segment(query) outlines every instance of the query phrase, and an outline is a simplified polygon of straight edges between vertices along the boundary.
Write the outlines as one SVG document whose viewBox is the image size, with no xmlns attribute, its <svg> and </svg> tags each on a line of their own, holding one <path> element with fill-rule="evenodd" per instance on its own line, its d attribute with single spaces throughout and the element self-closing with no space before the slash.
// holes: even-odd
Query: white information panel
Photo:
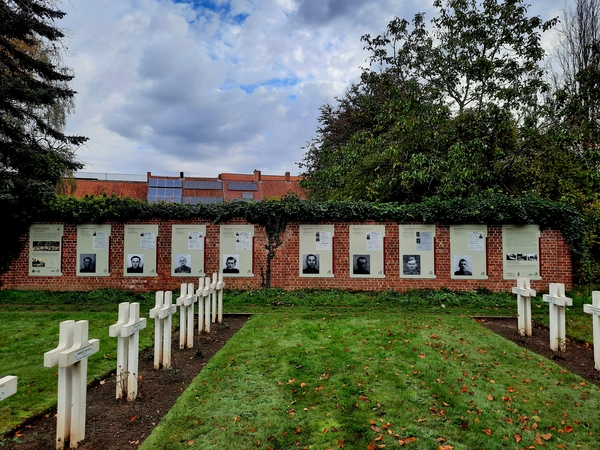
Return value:
<svg viewBox="0 0 600 450">
<path fill-rule="evenodd" d="M 333 249 L 334 225 L 300 225 L 299 230 L 299 277 L 333 277 Z"/>
<path fill-rule="evenodd" d="M 526 277 L 530 279 L 537 280 L 541 280 L 539 243 L 540 235 L 540 230 L 538 225 L 502 225 L 502 231 L 503 253 L 503 279 L 516 279 L 519 277 Z"/>
<path fill-rule="evenodd" d="M 254 225 L 221 225 L 220 230 L 220 271 L 227 277 L 253 277 L 253 249 Z"/>
<path fill-rule="evenodd" d="M 157 276 L 157 249 L 158 225 L 125 225 L 124 230 L 124 263 L 123 267 L 125 276 Z"/>
<path fill-rule="evenodd" d="M 350 249 L 349 267 L 350 277 L 357 278 L 385 278 L 384 265 L 384 249 L 385 225 L 351 225 L 349 231 L 349 239 Z"/>
<path fill-rule="evenodd" d="M 88 225 L 77 225 L 77 268 L 76 272 L 77 276 L 109 276 L 109 248 L 111 232 L 111 225 L 105 224 L 98 225 L 94 224 Z"/>
<path fill-rule="evenodd" d="M 450 267 L 452 279 L 487 279 L 487 260 L 486 255 L 487 225 L 455 225 L 450 227 Z"/>
<path fill-rule="evenodd" d="M 29 243 L 29 276 L 62 276 L 61 264 L 62 241 L 64 226 L 61 224 L 36 224 L 30 226 Z"/>
<path fill-rule="evenodd" d="M 435 243 L 435 225 L 399 225 L 400 261 L 400 278 L 436 278 L 435 271 L 434 245 Z"/>
<path fill-rule="evenodd" d="M 171 275 L 177 277 L 193 276 L 196 277 L 204 277 L 205 257 L 205 249 L 206 225 L 172 225 L 172 238 Z"/>
</svg>

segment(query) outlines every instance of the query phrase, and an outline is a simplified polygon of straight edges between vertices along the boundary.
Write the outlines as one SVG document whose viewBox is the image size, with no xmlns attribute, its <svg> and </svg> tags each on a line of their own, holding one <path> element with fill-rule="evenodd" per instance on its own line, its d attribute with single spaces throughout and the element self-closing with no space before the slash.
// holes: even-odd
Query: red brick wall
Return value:
<svg viewBox="0 0 600 450">
<path fill-rule="evenodd" d="M 407 279 L 399 277 L 399 230 L 396 222 L 384 222 L 386 229 L 384 257 L 386 278 L 350 278 L 349 273 L 349 225 L 364 225 L 364 222 L 330 223 L 336 228 L 333 246 L 334 278 L 302 278 L 298 276 L 299 254 L 299 223 L 290 223 L 282 237 L 283 242 L 272 261 L 271 286 L 291 290 L 302 288 L 335 288 L 357 290 L 399 290 L 430 288 L 437 289 L 444 287 L 454 290 L 467 290 L 479 287 L 484 287 L 493 291 L 506 291 L 516 284 L 515 280 L 503 280 L 502 226 L 498 225 L 488 225 L 487 252 L 488 280 L 450 279 L 450 227 L 445 225 L 436 225 L 435 252 L 436 279 Z M 110 277 L 76 277 L 77 226 L 65 225 L 63 238 L 62 277 L 28 276 L 28 246 L 12 264 L 10 271 L 0 276 L 1 289 L 38 289 L 62 291 L 70 290 L 85 291 L 103 288 L 122 288 L 137 291 L 177 290 L 182 282 L 199 282 L 196 278 L 174 277 L 170 276 L 171 246 L 171 232 L 173 224 L 206 224 L 207 236 L 205 242 L 205 272 L 211 275 L 219 270 L 219 254 L 220 224 L 198 220 L 176 221 L 154 221 L 138 222 L 146 224 L 158 224 L 159 230 L 157 241 L 157 263 L 158 275 L 154 277 L 127 277 L 123 275 L 123 256 L 124 226 L 118 223 L 111 223 L 110 253 L 109 259 Z M 568 290 L 573 287 L 571 251 L 559 232 L 555 230 L 542 230 L 540 240 L 540 265 L 542 280 L 531 282 L 531 288 L 545 291 L 550 283 L 563 282 Z M 225 278 L 226 287 L 240 289 L 261 288 L 262 274 L 266 273 L 266 235 L 262 227 L 255 224 L 253 278 Z M 246 224 L 245 220 L 239 218 L 221 224 Z M 380 224 L 372 221 L 365 224 Z"/>
<path fill-rule="evenodd" d="M 105 195 L 110 196 L 127 197 L 142 200 L 147 200 L 148 194 L 148 186 L 147 182 L 125 181 L 113 181 L 76 179 L 76 189 L 73 191 L 68 184 L 68 182 L 64 182 L 69 194 L 78 198 L 82 198 L 86 195 L 97 196 Z"/>
</svg>

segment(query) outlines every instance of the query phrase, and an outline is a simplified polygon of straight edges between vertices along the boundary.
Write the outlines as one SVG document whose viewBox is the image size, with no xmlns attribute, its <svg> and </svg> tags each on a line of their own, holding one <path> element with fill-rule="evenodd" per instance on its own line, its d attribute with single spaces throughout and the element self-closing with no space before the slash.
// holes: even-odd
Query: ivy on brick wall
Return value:
<svg viewBox="0 0 600 450">
<path fill-rule="evenodd" d="M 495 194 L 474 198 L 458 198 L 450 200 L 430 198 L 420 203 L 409 204 L 333 201 L 325 202 L 303 201 L 293 195 L 280 200 L 270 200 L 254 203 L 238 202 L 192 205 L 172 203 L 148 203 L 132 199 L 102 196 L 78 198 L 59 196 L 35 221 L 76 223 L 127 222 L 133 220 L 161 219 L 166 220 L 180 220 L 198 218 L 218 223 L 236 217 L 244 218 L 250 223 L 264 226 L 271 246 L 268 250 L 274 252 L 281 243 L 279 238 L 289 222 L 310 223 L 376 220 L 403 223 L 477 224 L 536 224 L 543 228 L 559 229 L 575 254 L 580 257 L 585 254 L 584 242 L 585 226 L 580 213 L 570 205 L 536 197 L 516 197 Z"/>
</svg>

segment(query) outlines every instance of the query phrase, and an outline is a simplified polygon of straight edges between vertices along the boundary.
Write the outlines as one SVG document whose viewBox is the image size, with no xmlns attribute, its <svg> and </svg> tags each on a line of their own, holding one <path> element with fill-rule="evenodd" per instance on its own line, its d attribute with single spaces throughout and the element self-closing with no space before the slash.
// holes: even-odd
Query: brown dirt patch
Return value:
<svg viewBox="0 0 600 450">
<path fill-rule="evenodd" d="M 532 336 L 520 336 L 517 329 L 518 319 L 516 318 L 477 318 L 476 320 L 494 332 L 524 348 L 552 360 L 561 366 L 595 384 L 600 386 L 600 372 L 595 369 L 593 345 L 583 342 L 566 337 L 566 352 L 556 352 L 550 349 L 550 336 L 548 328 L 534 323 L 532 329 Z"/>
<path fill-rule="evenodd" d="M 103 384 L 95 383 L 88 387 L 87 398 L 86 437 L 77 448 L 90 450 L 94 449 L 117 450 L 137 448 L 150 433 L 212 356 L 248 321 L 248 315 L 225 315 L 222 324 L 211 324 L 211 334 L 194 335 L 194 348 L 179 350 L 179 332 L 174 332 L 172 338 L 172 370 L 154 370 L 154 362 L 153 349 L 141 350 L 139 357 L 139 373 L 143 377 L 138 389 L 139 394 L 134 403 L 116 399 L 116 384 L 114 374 L 104 380 Z M 35 418 L 22 425 L 18 431 L 21 443 L 7 442 L 3 448 L 23 450 L 52 450 L 56 448 L 56 417 L 54 413 Z"/>
</svg>

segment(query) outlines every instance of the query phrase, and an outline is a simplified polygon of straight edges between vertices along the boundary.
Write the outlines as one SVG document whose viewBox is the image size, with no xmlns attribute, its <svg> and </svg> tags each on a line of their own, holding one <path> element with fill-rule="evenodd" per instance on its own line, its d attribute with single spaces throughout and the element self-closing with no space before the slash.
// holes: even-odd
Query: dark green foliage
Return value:
<svg viewBox="0 0 600 450">
<path fill-rule="evenodd" d="M 3 234 L 5 244 L 0 255 L 0 268 L 5 268 L 20 248 L 19 238 L 44 204 L 53 198 L 56 185 L 66 173 L 83 166 L 74 159 L 73 148 L 82 144 L 87 139 L 79 136 L 67 136 L 62 132 L 65 114 L 69 110 L 74 92 L 67 85 L 73 77 L 66 68 L 59 66 L 58 47 L 63 34 L 54 22 L 65 15 L 52 7 L 51 2 L 43 0 L 10 0 L 0 2 L 0 208 L 3 214 Z"/>
<path fill-rule="evenodd" d="M 517 198 L 498 194 L 492 194 L 481 197 L 443 199 L 436 197 L 424 199 L 421 203 L 406 204 L 340 201 L 303 201 L 293 195 L 280 200 L 272 200 L 256 203 L 235 202 L 204 205 L 192 205 L 157 203 L 147 203 L 130 199 L 114 197 L 86 197 L 82 199 L 62 196 L 56 198 L 36 220 L 45 222 L 86 223 L 98 223 L 110 221 L 123 222 L 156 218 L 166 220 L 179 220 L 199 218 L 217 223 L 236 217 L 245 218 L 248 222 L 264 226 L 270 239 L 277 240 L 289 222 L 310 223 L 377 220 L 401 223 L 421 223 L 460 224 L 470 223 L 491 224 L 538 224 L 542 228 L 553 228 L 561 231 L 566 241 L 577 254 L 582 254 L 585 226 L 578 211 L 571 205 L 531 196 Z"/>
</svg>

